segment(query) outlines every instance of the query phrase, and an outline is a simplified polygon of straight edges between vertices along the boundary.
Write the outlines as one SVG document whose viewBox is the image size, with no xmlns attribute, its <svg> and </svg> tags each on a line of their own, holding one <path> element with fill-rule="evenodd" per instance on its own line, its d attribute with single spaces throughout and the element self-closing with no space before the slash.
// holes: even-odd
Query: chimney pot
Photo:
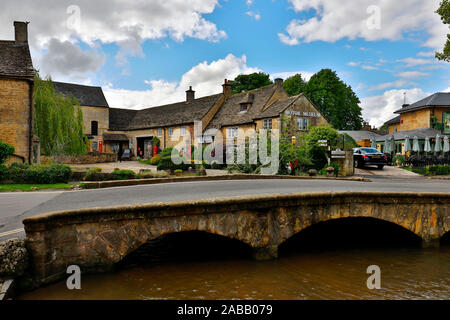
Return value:
<svg viewBox="0 0 450 320">
<path fill-rule="evenodd" d="M 195 100 L 195 91 L 192 90 L 192 86 L 189 86 L 189 90 L 186 91 L 186 102 L 190 102 L 194 100 Z"/>
<path fill-rule="evenodd" d="M 22 42 L 27 43 L 28 41 L 28 26 L 29 22 L 24 22 L 14 21 L 15 35 L 15 41 L 18 42 Z"/>
<path fill-rule="evenodd" d="M 224 94 L 225 98 L 227 98 L 231 97 L 232 93 L 232 90 L 231 85 L 227 79 L 224 80 L 223 89 L 223 96 Z"/>
<path fill-rule="evenodd" d="M 276 78 L 275 81 L 276 86 L 279 88 L 281 88 L 283 85 L 283 79 L 279 78 Z"/>
</svg>

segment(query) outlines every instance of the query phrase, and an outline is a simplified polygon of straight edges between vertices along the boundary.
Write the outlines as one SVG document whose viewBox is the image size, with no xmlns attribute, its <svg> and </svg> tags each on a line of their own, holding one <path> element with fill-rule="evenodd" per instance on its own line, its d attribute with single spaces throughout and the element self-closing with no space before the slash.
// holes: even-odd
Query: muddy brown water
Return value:
<svg viewBox="0 0 450 320">
<path fill-rule="evenodd" d="M 193 232 L 169 235 L 150 242 L 131 254 L 118 264 L 115 272 L 106 274 L 82 275 L 82 290 L 67 290 L 65 280 L 21 295 L 19 299 L 213 299 L 450 299 L 450 247 L 447 235 L 438 249 L 420 249 L 420 240 L 411 233 L 397 226 L 382 222 L 357 219 L 349 219 L 345 222 L 322 223 L 317 227 L 312 227 L 289 240 L 280 247 L 280 256 L 278 260 L 258 262 L 250 258 L 250 248 L 238 241 L 198 232 Z M 367 289 L 367 267 L 375 264 L 381 269 L 381 289 Z"/>
</svg>

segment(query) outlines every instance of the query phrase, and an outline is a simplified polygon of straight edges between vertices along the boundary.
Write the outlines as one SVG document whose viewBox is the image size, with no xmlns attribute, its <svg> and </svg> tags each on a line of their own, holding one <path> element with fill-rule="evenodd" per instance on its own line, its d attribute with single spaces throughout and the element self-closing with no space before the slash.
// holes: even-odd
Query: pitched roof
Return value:
<svg viewBox="0 0 450 320">
<path fill-rule="evenodd" d="M 412 104 L 394 112 L 400 114 L 405 112 L 412 111 L 425 108 L 432 106 L 450 106 L 450 93 L 446 93 L 440 92 L 441 93 L 436 93 L 419 101 Z"/>
<path fill-rule="evenodd" d="M 252 90 L 248 92 L 233 95 L 225 101 L 223 105 L 209 124 L 206 129 L 219 129 L 224 126 L 229 126 L 250 123 L 252 123 L 254 118 L 260 115 L 263 111 L 263 109 L 269 101 L 272 96 L 275 92 L 277 87 L 275 83 L 267 86 Z M 241 111 L 240 103 L 251 103 L 251 105 L 247 111 Z M 254 101 L 248 101 L 252 99 Z"/>
<path fill-rule="evenodd" d="M 384 125 L 388 125 L 398 123 L 400 123 L 401 117 L 400 115 L 397 116 L 391 119 L 384 123 Z"/>
<path fill-rule="evenodd" d="M 376 139 L 378 141 L 385 141 L 387 136 L 387 138 L 389 138 L 394 135 L 394 140 L 404 140 L 407 135 L 410 139 L 413 139 L 415 135 L 416 136 L 420 139 L 424 139 L 427 137 L 431 138 L 436 137 L 437 134 L 440 134 L 441 137 L 444 136 L 441 132 L 432 128 L 426 128 L 422 129 L 416 129 L 400 131 L 394 133 L 381 136 Z"/>
<path fill-rule="evenodd" d="M 30 53 L 28 43 L 12 41 L 0 41 L 0 76 L 4 76 L 18 78 L 24 78 L 32 80 L 34 77 L 34 70 Z"/>
<path fill-rule="evenodd" d="M 53 82 L 53 86 L 55 91 L 66 96 L 70 96 L 72 95 L 77 99 L 81 106 L 107 107 L 108 109 L 109 106 L 104 95 L 101 87 L 90 86 L 68 83 L 57 82 Z"/>
<path fill-rule="evenodd" d="M 136 110 L 125 109 L 113 108 L 109 108 L 109 129 L 115 131 L 120 131 L 127 130 L 130 124 L 136 115 L 138 111 Z"/>
<path fill-rule="evenodd" d="M 340 131 L 338 131 L 338 133 L 343 134 L 347 134 L 351 137 L 356 141 L 368 140 L 377 139 L 378 139 L 383 136 L 370 131 L 362 130 L 356 130 L 352 131 L 342 130 Z"/>
<path fill-rule="evenodd" d="M 200 98 L 187 102 L 186 101 L 139 110 L 110 109 L 110 130 L 133 130 L 173 126 L 187 124 L 202 119 L 206 114 L 218 101 L 222 97 L 222 93 Z"/>
<path fill-rule="evenodd" d="M 104 133 L 103 136 L 103 140 L 106 141 L 129 141 L 128 137 L 124 134 L 110 133 Z"/>
</svg>

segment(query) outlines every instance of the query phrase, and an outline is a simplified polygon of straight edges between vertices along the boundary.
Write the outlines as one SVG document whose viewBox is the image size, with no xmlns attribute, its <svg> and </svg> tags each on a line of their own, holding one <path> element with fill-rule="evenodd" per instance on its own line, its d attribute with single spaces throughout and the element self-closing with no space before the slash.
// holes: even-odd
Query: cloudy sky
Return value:
<svg viewBox="0 0 450 320">
<path fill-rule="evenodd" d="M 436 13 L 440 0 L 409 0 L 397 1 L 375 0 L 218 0 L 77 0 L 2 0 L 0 15 L 0 39 L 13 39 L 13 20 L 30 21 L 29 37 L 34 65 L 42 76 L 51 75 L 54 80 L 102 86 L 111 107 L 140 108 L 182 100 L 189 85 L 194 87 L 197 97 L 220 92 L 223 79 L 232 79 L 239 74 L 262 71 L 272 76 L 285 78 L 300 71 L 306 78 L 323 68 L 332 68 L 359 95 L 365 119 L 378 126 L 395 115 L 391 113 L 402 106 L 405 91 L 407 103 L 412 103 L 434 92 L 450 90 L 450 65 L 434 60 L 434 51 L 442 49 L 449 28 L 442 24 Z"/>
</svg>

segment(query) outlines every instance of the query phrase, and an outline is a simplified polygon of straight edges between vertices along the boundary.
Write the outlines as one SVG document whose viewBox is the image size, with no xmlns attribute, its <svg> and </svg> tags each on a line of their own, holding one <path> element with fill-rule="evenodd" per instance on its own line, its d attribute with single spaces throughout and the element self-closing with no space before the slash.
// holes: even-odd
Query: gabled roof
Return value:
<svg viewBox="0 0 450 320">
<path fill-rule="evenodd" d="M 397 116 L 391 119 L 384 123 L 384 125 L 388 125 L 398 123 L 400 123 L 401 117 L 400 115 Z"/>
<path fill-rule="evenodd" d="M 56 92 L 68 97 L 72 95 L 78 100 L 80 106 L 84 106 L 103 107 L 109 108 L 109 106 L 104 95 L 101 87 L 89 86 L 67 83 L 57 82 L 53 82 L 53 86 Z"/>
<path fill-rule="evenodd" d="M 383 136 L 370 131 L 362 130 L 357 130 L 351 131 L 345 130 L 341 130 L 337 132 L 341 134 L 347 134 L 351 137 L 356 141 L 368 140 L 377 139 L 378 139 Z"/>
<path fill-rule="evenodd" d="M 34 70 L 30 53 L 28 43 L 23 42 L 9 41 L 0 41 L 0 76 L 12 77 L 17 78 L 23 78 L 31 80 L 35 79 L 34 78 Z"/>
<path fill-rule="evenodd" d="M 394 112 L 400 114 L 406 112 L 417 110 L 433 106 L 449 106 L 450 108 L 450 93 L 446 93 L 440 92 L 441 93 L 436 93 L 417 102 Z"/>
<path fill-rule="evenodd" d="M 227 99 L 223 105 L 209 124 L 206 129 L 219 129 L 226 126 L 231 126 L 249 123 L 253 123 L 253 119 L 261 114 L 264 108 L 277 89 L 276 83 L 270 85 L 242 93 L 233 95 Z M 253 99 L 250 106 L 246 112 L 242 112 L 240 106 L 241 103 L 250 103 L 249 99 Z"/>
</svg>

